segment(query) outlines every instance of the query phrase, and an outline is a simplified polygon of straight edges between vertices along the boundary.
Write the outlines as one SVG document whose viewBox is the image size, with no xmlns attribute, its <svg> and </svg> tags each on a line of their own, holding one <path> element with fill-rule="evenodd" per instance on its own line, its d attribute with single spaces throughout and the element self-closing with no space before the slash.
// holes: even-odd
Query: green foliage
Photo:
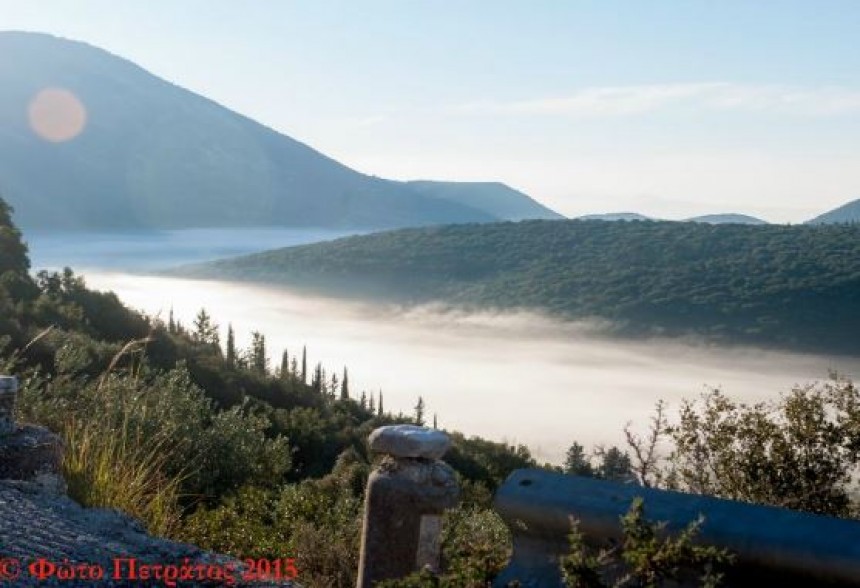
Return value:
<svg viewBox="0 0 860 588">
<path fill-rule="evenodd" d="M 358 561 L 362 499 L 355 493 L 356 485 L 362 490 L 370 466 L 351 455 L 344 455 L 331 474 L 320 480 L 309 480 L 275 489 L 266 490 L 247 486 L 213 509 L 201 508 L 188 517 L 180 534 L 183 540 L 206 546 L 217 551 L 241 557 L 269 558 L 294 557 L 304 585 L 343 588 L 354 586 Z"/>
<path fill-rule="evenodd" d="M 609 588 L 638 587 L 656 588 L 671 580 L 690 586 L 697 576 L 701 586 L 710 588 L 719 585 L 723 575 L 718 571 L 734 559 L 727 551 L 708 546 L 698 545 L 695 540 L 705 519 L 695 520 L 677 535 L 667 534 L 665 523 L 653 523 L 645 520 L 643 500 L 636 499 L 622 520 L 623 539 L 620 546 L 612 549 L 595 549 L 588 546 L 575 520 L 570 538 L 571 552 L 561 560 L 562 575 L 567 586 L 571 588 Z"/>
<path fill-rule="evenodd" d="M 252 339 L 251 346 L 248 352 L 248 364 L 252 371 L 264 376 L 269 372 L 269 362 L 266 350 L 265 335 L 255 330 L 252 334 Z"/>
<path fill-rule="evenodd" d="M 443 525 L 442 552 L 444 574 L 436 575 L 424 570 L 404 579 L 381 582 L 375 585 L 381 588 L 487 588 L 507 563 L 511 552 L 511 537 L 509 531 L 500 518 L 492 509 L 465 506 L 446 512 Z"/>
<path fill-rule="evenodd" d="M 512 446 L 475 437 L 469 439 L 457 432 L 448 432 L 452 440 L 452 447 L 445 456 L 445 461 L 466 478 L 473 481 L 480 482 L 493 491 L 516 469 L 536 467 L 537 463 L 531 455 L 527 447 L 523 445 Z"/>
<path fill-rule="evenodd" d="M 238 358 L 235 340 L 235 335 L 232 324 L 228 324 L 227 338 L 225 352 L 225 357 L 228 367 L 236 367 Z"/>
<path fill-rule="evenodd" d="M 632 482 L 634 479 L 630 457 L 625 452 L 614 446 L 607 449 L 599 447 L 596 453 L 599 460 L 599 463 L 595 471 L 596 477 L 618 482 Z"/>
<path fill-rule="evenodd" d="M 499 516 L 492 509 L 464 506 L 446 513 L 444 522 L 442 543 L 444 564 L 451 586 L 484 586 L 496 576 L 507 563 L 511 552 L 511 534 Z"/>
<path fill-rule="evenodd" d="M 838 516 L 849 516 L 852 512 L 850 495 L 860 469 L 860 391 L 849 380 L 835 378 L 829 381 L 795 388 L 776 401 L 750 405 L 734 401 L 717 390 L 708 393 L 698 402 L 684 402 L 677 421 L 665 425 L 665 435 L 671 443 L 673 450 L 664 464 L 661 477 L 670 486 L 693 492 Z"/>
<path fill-rule="evenodd" d="M 571 475 L 578 475 L 590 477 L 594 477 L 595 473 L 594 468 L 582 445 L 574 441 L 568 449 L 566 454 L 565 461 L 563 468 L 565 473 Z"/>
<path fill-rule="evenodd" d="M 599 478 L 626 483 L 635 481 L 631 458 L 626 452 L 615 446 L 608 447 L 598 446 L 590 455 L 586 454 L 584 446 L 574 441 L 567 451 L 562 471 L 567 474 Z"/>
<path fill-rule="evenodd" d="M 353 295 L 413 302 L 440 300 L 455 305 L 484 308 L 533 308 L 574 319 L 606 319 L 615 333 L 636 336 L 700 334 L 714 341 L 737 342 L 852 353 L 860 352 L 860 312 L 860 225 L 804 226 L 753 226 L 671 222 L 527 221 L 516 223 L 447 226 L 387 232 L 274 251 L 202 265 L 192 272 L 196 275 L 283 282 Z"/>
<path fill-rule="evenodd" d="M 192 337 L 195 342 L 216 347 L 219 345 L 218 325 L 213 322 L 211 317 L 205 309 L 201 308 L 194 320 L 193 327 Z"/>
<path fill-rule="evenodd" d="M 291 453 L 285 437 L 268 438 L 269 420 L 253 412 L 247 404 L 220 410 L 192 382 L 188 371 L 180 366 L 168 372 L 153 372 L 140 365 L 134 373 L 107 373 L 94 380 L 80 373 L 89 357 L 79 337 L 71 336 L 58 355 L 58 371 L 51 379 L 37 374 L 25 381 L 21 394 L 21 412 L 29 420 L 46 424 L 58 432 L 73 431 L 82 423 L 85 431 L 97 427 L 117 437 L 117 441 L 130 447 L 159 448 L 161 470 L 169 476 L 183 476 L 182 492 L 197 497 L 215 497 L 237 488 L 251 479 L 267 480 L 273 483 L 283 480 L 291 465 Z"/>
</svg>

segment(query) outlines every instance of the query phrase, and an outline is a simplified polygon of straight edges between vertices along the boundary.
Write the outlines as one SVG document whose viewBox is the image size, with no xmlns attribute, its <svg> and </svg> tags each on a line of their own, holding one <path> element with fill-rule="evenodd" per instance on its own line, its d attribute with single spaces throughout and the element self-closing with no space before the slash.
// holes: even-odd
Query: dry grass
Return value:
<svg viewBox="0 0 860 588">
<path fill-rule="evenodd" d="M 140 431 L 130 427 L 132 404 L 124 404 L 118 423 L 68 420 L 63 427 L 66 449 L 64 461 L 64 475 L 67 482 L 69 495 L 84 506 L 115 508 L 140 520 L 150 533 L 163 536 L 169 536 L 176 528 L 181 516 L 179 503 L 182 475 L 171 477 L 164 473 L 172 452 L 169 438 L 145 438 Z M 144 353 L 147 345 L 152 339 L 151 333 L 149 337 L 128 342 L 114 357 L 100 379 L 97 390 L 103 390 L 111 374 L 123 357 Z M 139 374 L 132 369 L 129 376 L 137 380 Z"/>
<path fill-rule="evenodd" d="M 117 430 L 108 427 L 103 423 L 89 423 L 69 422 L 64 429 L 66 448 L 64 471 L 69 495 L 84 506 L 115 508 L 140 520 L 150 533 L 167 536 L 175 529 L 180 517 L 179 501 L 182 476 L 171 478 L 163 474 L 169 450 L 164 440 L 148 444 L 124 426 Z"/>
</svg>

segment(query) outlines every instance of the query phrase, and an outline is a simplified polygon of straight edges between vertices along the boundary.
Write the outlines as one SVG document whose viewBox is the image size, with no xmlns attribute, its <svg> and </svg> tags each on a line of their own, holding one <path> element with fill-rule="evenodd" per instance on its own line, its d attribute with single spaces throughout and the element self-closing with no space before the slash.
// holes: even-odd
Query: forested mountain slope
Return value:
<svg viewBox="0 0 860 588">
<path fill-rule="evenodd" d="M 717 341 L 754 343 L 800 349 L 852 353 L 860 353 L 860 226 L 807 226 L 718 224 L 642 221 L 617 223 L 575 220 L 569 221 L 531 221 L 401 230 L 279 250 L 182 269 L 191 275 L 307 286 L 336 293 L 412 302 L 439 300 L 456 305 L 486 308 L 533 308 L 575 319 L 599 318 L 612 321 L 614 332 L 636 336 L 698 334 Z"/>
<path fill-rule="evenodd" d="M 807 221 L 808 224 L 822 224 L 845 223 L 860 223 L 860 199 L 856 199 Z"/>
</svg>

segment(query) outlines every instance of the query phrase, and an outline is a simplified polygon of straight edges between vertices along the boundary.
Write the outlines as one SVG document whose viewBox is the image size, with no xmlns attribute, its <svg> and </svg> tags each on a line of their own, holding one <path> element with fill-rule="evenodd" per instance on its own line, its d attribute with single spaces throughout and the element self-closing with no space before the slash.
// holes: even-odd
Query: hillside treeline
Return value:
<svg viewBox="0 0 860 588">
<path fill-rule="evenodd" d="M 860 225 L 800 226 L 756 226 L 647 221 L 617 222 L 571 220 L 466 225 L 400 230 L 272 251 L 198 266 L 191 272 L 201 276 L 291 284 L 348 295 L 418 303 L 436 301 L 472 308 L 535 309 L 571 319 L 600 319 L 613 333 L 634 337 L 699 335 L 716 342 L 753 344 L 802 350 L 854 354 L 860 351 Z"/>
</svg>

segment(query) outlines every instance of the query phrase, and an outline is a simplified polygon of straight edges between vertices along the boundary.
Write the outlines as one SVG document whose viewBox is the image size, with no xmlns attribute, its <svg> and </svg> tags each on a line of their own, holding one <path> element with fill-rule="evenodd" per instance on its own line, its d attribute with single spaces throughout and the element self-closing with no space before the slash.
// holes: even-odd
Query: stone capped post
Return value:
<svg viewBox="0 0 860 588">
<path fill-rule="evenodd" d="M 15 410 L 18 387 L 18 382 L 16 377 L 2 375 L 0 378 L 0 435 L 12 434 L 17 429 L 15 418 Z"/>
<path fill-rule="evenodd" d="M 385 456 L 369 477 L 366 494 L 360 559 L 357 588 L 370 588 L 378 581 L 403 577 L 423 568 L 439 571 L 440 553 L 441 517 L 445 509 L 455 507 L 459 498 L 459 489 L 454 471 L 440 459 L 451 446 L 450 438 L 443 432 L 413 425 L 394 425 L 377 428 L 369 437 L 371 451 Z"/>
</svg>

